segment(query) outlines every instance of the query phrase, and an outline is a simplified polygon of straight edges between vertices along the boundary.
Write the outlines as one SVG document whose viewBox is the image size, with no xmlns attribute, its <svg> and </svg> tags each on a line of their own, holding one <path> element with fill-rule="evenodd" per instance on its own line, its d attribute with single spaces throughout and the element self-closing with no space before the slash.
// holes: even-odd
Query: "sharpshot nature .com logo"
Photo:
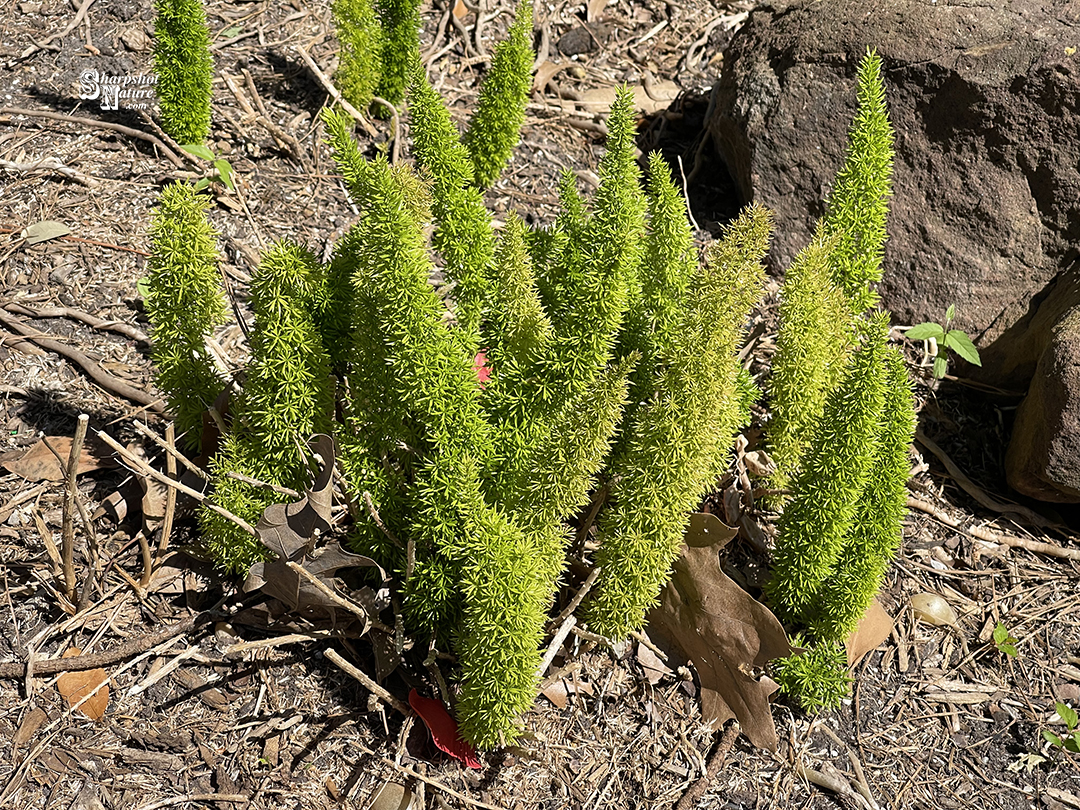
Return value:
<svg viewBox="0 0 1080 810">
<path fill-rule="evenodd" d="M 158 78 L 155 74 L 133 75 L 112 75 L 99 73 L 96 69 L 90 68 L 80 73 L 80 99 L 92 101 L 100 99 L 100 106 L 103 111 L 126 109 L 149 109 L 155 96 L 155 87 Z"/>
</svg>

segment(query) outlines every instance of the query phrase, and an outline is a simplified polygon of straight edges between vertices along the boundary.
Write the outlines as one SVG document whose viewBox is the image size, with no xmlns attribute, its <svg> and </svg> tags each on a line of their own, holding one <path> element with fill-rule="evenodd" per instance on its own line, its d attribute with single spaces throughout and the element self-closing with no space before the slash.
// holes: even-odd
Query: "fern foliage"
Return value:
<svg viewBox="0 0 1080 810">
<path fill-rule="evenodd" d="M 156 14 L 154 30 L 154 69 L 158 79 L 156 84 L 163 129 L 180 144 L 203 144 L 209 133 L 211 108 L 213 67 L 210 50 L 210 36 L 205 12 L 200 0 L 155 0 Z"/>
<path fill-rule="evenodd" d="M 225 385 L 212 362 L 205 342 L 215 328 L 225 322 L 227 309 L 220 286 L 217 262 L 216 235 L 207 218 L 209 199 L 199 194 L 188 184 L 175 183 L 165 186 L 150 225 L 151 256 L 148 262 L 146 308 L 152 327 L 153 346 L 151 355 L 155 368 L 155 383 L 165 394 L 183 445 L 197 448 L 203 415 L 211 406 Z"/>
<path fill-rule="evenodd" d="M 532 83 L 532 66 L 535 56 L 532 48 L 533 10 L 531 0 L 525 0 L 518 7 L 506 39 L 497 45 L 492 56 L 491 67 L 482 85 L 476 109 L 470 120 L 464 140 L 473 164 L 476 184 L 482 188 L 489 187 L 504 169 L 518 140 Z"/>
</svg>

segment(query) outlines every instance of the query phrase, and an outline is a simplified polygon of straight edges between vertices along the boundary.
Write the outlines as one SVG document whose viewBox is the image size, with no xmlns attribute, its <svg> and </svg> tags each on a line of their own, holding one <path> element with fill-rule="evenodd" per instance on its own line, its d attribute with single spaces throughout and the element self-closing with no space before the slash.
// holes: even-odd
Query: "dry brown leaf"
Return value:
<svg viewBox="0 0 1080 810">
<path fill-rule="evenodd" d="M 559 64 L 554 63 L 550 61 L 544 61 L 538 68 L 534 76 L 533 90 L 541 92 L 545 89 L 548 83 L 561 71 L 570 66 L 570 62 Z"/>
<path fill-rule="evenodd" d="M 637 649 L 637 659 L 642 668 L 649 683 L 655 685 L 665 676 L 673 673 L 664 663 L 647 645 L 639 643 Z"/>
<path fill-rule="evenodd" d="M 753 676 L 752 671 L 764 666 L 768 661 L 790 655 L 792 649 L 781 625 L 767 608 L 744 591 L 720 570 L 716 553 L 736 535 L 736 530 L 727 526 L 714 515 L 697 513 L 691 516 L 682 555 L 676 562 L 672 579 L 661 595 L 660 605 L 650 613 L 650 636 L 665 637 L 694 663 L 700 678 L 703 719 L 718 726 L 735 717 L 753 745 L 776 751 L 777 738 L 768 698 L 778 687 L 768 678 Z"/>
<path fill-rule="evenodd" d="M 102 684 L 101 688 L 80 706 L 79 710 L 92 720 L 97 721 L 103 717 L 109 701 L 108 675 L 103 668 L 89 670 L 63 673 L 57 679 L 57 688 L 62 697 L 70 706 L 74 706 L 81 700 Z M 73 647 L 64 652 L 63 658 L 79 656 L 82 650 Z"/>
<path fill-rule="evenodd" d="M 44 437 L 28 449 L 11 451 L 0 456 L 0 464 L 10 472 L 21 476 L 32 482 L 46 481 L 60 482 L 65 480 L 67 460 L 70 454 L 73 438 L 64 436 Z M 109 448 L 89 435 L 83 445 L 77 469 L 78 474 L 108 467 L 116 467 L 116 462 Z M 63 466 L 57 458 L 58 454 L 63 461 Z"/>
<path fill-rule="evenodd" d="M 12 749 L 16 750 L 22 747 L 28 743 L 36 732 L 44 723 L 48 718 L 46 712 L 38 706 L 26 714 L 11 740 Z"/>
<path fill-rule="evenodd" d="M 469 9 L 464 0 L 456 0 L 452 10 L 453 16 L 459 20 L 464 18 L 469 13 Z"/>
<path fill-rule="evenodd" d="M 593 21 L 599 18 L 607 4 L 608 0 L 588 0 L 586 8 L 588 21 Z"/>
<path fill-rule="evenodd" d="M 889 637 L 893 627 L 893 619 L 884 609 L 875 597 L 855 631 L 846 641 L 846 645 L 849 667 L 854 667 L 865 655 L 874 650 Z"/>
<path fill-rule="evenodd" d="M 278 559 L 253 566 L 244 587 L 246 591 L 261 590 L 285 604 L 289 610 L 309 617 L 314 613 L 338 617 L 343 609 L 309 581 L 287 566 L 290 561 L 298 563 L 333 590 L 337 570 L 349 567 L 375 567 L 385 583 L 387 576 L 372 558 L 344 551 L 336 540 L 317 550 L 313 550 L 318 536 L 330 530 L 332 491 L 331 487 L 335 456 L 333 440 L 329 436 L 319 435 L 311 444 L 311 448 L 324 462 L 314 483 L 299 500 L 291 504 L 277 503 L 266 508 L 255 528 L 261 542 L 276 555 Z M 368 587 L 356 593 L 353 600 L 369 610 L 378 600 Z M 365 621 L 363 631 L 368 629 Z"/>
<path fill-rule="evenodd" d="M 414 795 L 408 788 L 397 783 L 389 782 L 383 784 L 368 806 L 366 810 L 411 810 L 415 806 Z"/>
<path fill-rule="evenodd" d="M 568 692 L 566 683 L 564 679 L 558 679 L 540 691 L 553 705 L 560 709 L 565 708 L 568 702 Z"/>
</svg>

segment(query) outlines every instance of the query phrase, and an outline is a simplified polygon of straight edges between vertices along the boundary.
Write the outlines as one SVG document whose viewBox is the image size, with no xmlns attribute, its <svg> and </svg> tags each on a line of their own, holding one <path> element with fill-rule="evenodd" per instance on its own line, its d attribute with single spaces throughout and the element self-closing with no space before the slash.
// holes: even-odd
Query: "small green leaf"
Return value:
<svg viewBox="0 0 1080 810">
<path fill-rule="evenodd" d="M 955 304 L 950 304 L 946 312 L 946 323 L 954 319 L 955 313 Z"/>
<path fill-rule="evenodd" d="M 906 331 L 905 337 L 912 340 L 926 340 L 931 338 L 941 340 L 945 335 L 943 327 L 936 323 L 930 323 L 928 322 L 915 325 Z"/>
<path fill-rule="evenodd" d="M 28 226 L 22 231 L 21 235 L 25 240 L 25 245 L 32 245 L 70 234 L 70 228 L 61 222 L 45 220 L 37 222 Z"/>
<path fill-rule="evenodd" d="M 947 371 L 948 365 L 946 357 L 943 355 L 938 355 L 935 359 L 933 365 L 933 374 L 935 378 L 940 379 L 944 377 Z"/>
<path fill-rule="evenodd" d="M 1007 629 L 1002 622 L 998 622 L 993 631 L 993 640 L 996 646 L 1007 642 L 1009 634 Z"/>
<path fill-rule="evenodd" d="M 199 144 L 189 144 L 187 145 L 181 145 L 181 149 L 186 152 L 197 157 L 208 160 L 214 160 L 214 153 L 206 146 Z"/>
<path fill-rule="evenodd" d="M 230 163 L 224 159 L 218 159 L 214 161 L 214 165 L 223 184 L 230 190 L 235 191 L 235 186 L 232 178 L 233 174 L 233 170 Z"/>
<path fill-rule="evenodd" d="M 1080 730 L 1064 740 L 1064 748 L 1074 753 L 1080 753 Z"/>
<path fill-rule="evenodd" d="M 242 31 L 242 27 L 238 26 L 232 26 L 220 32 L 220 37 L 223 39 L 229 39 L 236 36 Z"/>
<path fill-rule="evenodd" d="M 1065 723 L 1068 729 L 1071 731 L 1078 725 L 1078 713 L 1066 704 L 1061 702 L 1055 702 L 1055 708 L 1058 715 Z"/>
<path fill-rule="evenodd" d="M 1060 748 L 1064 747 L 1064 742 L 1058 735 L 1048 730 L 1043 730 L 1042 735 L 1045 740 L 1056 747 Z"/>
<path fill-rule="evenodd" d="M 1018 651 L 1016 647 L 1008 643 L 1003 643 L 998 645 L 998 649 L 1003 653 L 1013 658 L 1018 658 Z"/>
<path fill-rule="evenodd" d="M 200 191 L 208 187 L 210 182 L 208 178 L 201 178 L 195 183 L 194 187 L 195 191 Z"/>
<path fill-rule="evenodd" d="M 149 277 L 144 277 L 137 280 L 136 285 L 137 291 L 140 296 L 145 299 L 150 295 Z"/>
<path fill-rule="evenodd" d="M 950 330 L 946 336 L 944 342 L 946 347 L 957 353 L 961 357 L 974 365 L 981 366 L 981 360 L 978 351 L 966 333 L 960 330 Z"/>
</svg>

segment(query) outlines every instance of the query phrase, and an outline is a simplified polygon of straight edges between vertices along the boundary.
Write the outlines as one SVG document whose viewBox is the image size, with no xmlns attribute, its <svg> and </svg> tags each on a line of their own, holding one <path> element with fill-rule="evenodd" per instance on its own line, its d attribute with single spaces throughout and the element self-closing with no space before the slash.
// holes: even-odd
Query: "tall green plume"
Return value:
<svg viewBox="0 0 1080 810">
<path fill-rule="evenodd" d="M 764 208 L 755 206 L 745 211 L 710 250 L 706 264 L 695 276 L 684 299 L 678 328 L 674 330 L 666 367 L 658 373 L 650 401 L 635 412 L 625 429 L 626 437 L 610 466 L 611 501 L 600 522 L 601 545 L 596 560 L 601 571 L 599 586 L 585 613 L 590 626 L 600 633 L 618 637 L 642 625 L 644 617 L 670 575 L 670 566 L 678 553 L 689 513 L 713 482 L 720 460 L 729 452 L 741 411 L 737 382 L 739 367 L 736 355 L 749 310 L 760 298 L 764 276 L 762 261 L 769 239 L 770 219 Z"/>
<path fill-rule="evenodd" d="M 880 588 L 885 572 L 900 546 L 903 517 L 906 511 L 906 484 L 910 473 L 909 447 L 915 432 L 915 415 L 910 385 L 902 355 L 893 347 L 884 352 L 885 397 L 876 450 L 866 485 L 857 500 L 856 514 L 833 573 L 824 584 L 810 617 L 809 626 L 815 638 L 831 641 L 843 641 L 856 629 L 868 606 Z"/>
<path fill-rule="evenodd" d="M 514 21 L 509 30 L 507 39 L 497 45 L 492 56 L 491 67 L 482 84 L 476 109 L 471 118 L 464 140 L 474 167 L 476 184 L 482 188 L 491 186 L 505 167 L 519 139 L 532 83 L 532 64 L 536 57 L 532 49 L 533 9 L 531 0 L 523 0 L 517 8 Z"/>
<path fill-rule="evenodd" d="M 382 28 L 381 73 L 376 95 L 395 105 L 402 101 L 409 81 L 408 74 L 414 62 L 419 60 L 420 0 L 375 0 L 375 9 Z"/>
<path fill-rule="evenodd" d="M 158 78 L 156 85 L 163 129 L 180 144 L 202 144 L 209 134 L 213 67 L 210 51 L 210 36 L 205 13 L 200 0 L 154 0 L 157 13 L 154 31 L 154 70 Z"/>
<path fill-rule="evenodd" d="M 256 325 L 251 337 L 251 357 L 242 393 L 234 404 L 232 432 L 213 464 L 214 502 L 253 525 L 276 496 L 232 477 L 228 473 L 239 473 L 275 485 L 304 489 L 310 476 L 302 449 L 313 433 L 330 433 L 334 398 L 329 360 L 311 313 L 313 298 L 323 282 L 321 266 L 310 252 L 294 243 L 281 242 L 264 256 L 251 281 L 251 303 Z M 214 559 L 228 571 L 243 572 L 265 554 L 256 539 L 215 512 L 204 508 L 199 516 L 204 539 Z"/>
<path fill-rule="evenodd" d="M 473 171 L 468 152 L 463 145 L 443 100 L 430 84 L 418 59 L 412 66 L 409 92 L 413 147 L 418 165 L 432 184 L 433 203 L 432 210 L 437 226 L 432 242 L 434 248 L 444 257 L 446 275 L 455 285 L 453 296 L 464 343 L 474 354 L 478 346 L 480 322 L 491 291 L 490 268 L 494 252 L 495 239 L 490 216 L 479 190 L 472 185 Z"/>
<path fill-rule="evenodd" d="M 771 484 L 779 490 L 789 486 L 816 429 L 828 395 L 838 383 L 851 349 L 853 322 L 847 298 L 831 281 L 830 264 L 839 244 L 836 236 L 828 237 L 818 233 L 808 247 L 801 251 L 787 271 L 780 294 L 779 325 L 769 384 L 771 418 L 767 424 L 768 447 L 777 468 Z"/>
<path fill-rule="evenodd" d="M 883 362 L 889 315 L 879 312 L 870 318 L 862 344 L 853 354 L 847 371 L 838 387 L 829 393 L 821 420 L 794 481 L 795 493 L 785 507 L 778 524 L 778 537 L 773 556 L 773 577 L 766 588 L 779 614 L 785 620 L 805 623 L 811 606 L 819 599 L 821 588 L 834 571 L 855 518 L 859 497 L 866 486 L 876 452 L 885 398 L 885 378 Z"/>
<path fill-rule="evenodd" d="M 378 22 L 372 0 L 333 0 L 331 7 L 337 36 L 341 46 L 339 53 L 339 65 L 335 74 L 335 85 L 349 103 L 361 111 L 365 110 L 370 104 L 380 80 L 383 51 L 382 30 Z"/>
<path fill-rule="evenodd" d="M 881 279 L 881 264 L 886 233 L 886 219 L 891 186 L 893 147 L 893 132 L 885 105 L 880 56 L 869 49 L 859 67 L 857 84 L 858 110 L 851 126 L 845 162 L 836 178 L 822 224 L 823 233 L 840 239 L 833 253 L 833 278 L 850 299 L 852 312 L 860 314 L 872 307 L 878 299 L 877 293 L 868 285 Z"/>
<path fill-rule="evenodd" d="M 211 201 L 188 184 L 173 183 L 163 189 L 159 206 L 153 214 L 150 227 L 151 255 L 148 261 L 148 292 L 145 303 L 152 331 L 156 385 L 166 394 L 169 410 L 175 415 L 177 430 L 185 447 L 197 447 L 201 433 L 202 415 L 213 403 L 225 384 L 216 371 L 205 344 L 213 329 L 225 321 L 227 308 L 221 291 L 214 232 L 205 215 Z"/>
</svg>

